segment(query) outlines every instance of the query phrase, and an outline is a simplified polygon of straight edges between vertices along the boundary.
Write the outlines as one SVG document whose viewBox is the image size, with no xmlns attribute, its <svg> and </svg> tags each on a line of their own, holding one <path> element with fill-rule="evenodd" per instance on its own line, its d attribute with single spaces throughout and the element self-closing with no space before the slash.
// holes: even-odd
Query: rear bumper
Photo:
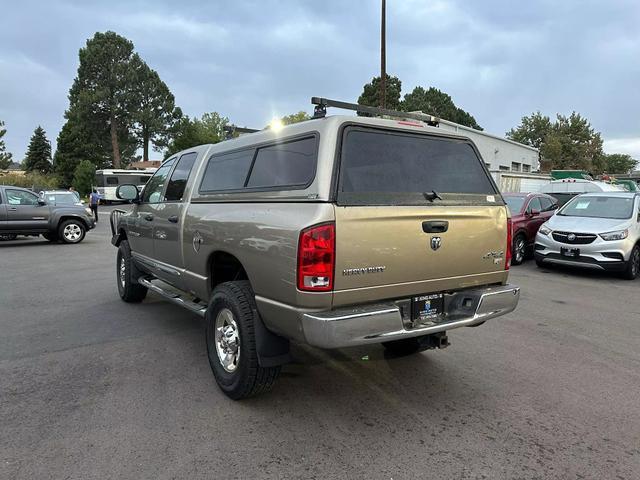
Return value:
<svg viewBox="0 0 640 480">
<path fill-rule="evenodd" d="M 383 342 L 447 331 L 456 328 L 475 325 L 511 312 L 516 308 L 519 300 L 520 288 L 512 285 L 470 289 L 445 295 L 445 317 L 436 321 L 413 326 L 408 323 L 406 313 L 399 302 L 395 302 L 340 309 L 325 312 L 303 313 L 300 319 L 306 341 L 311 345 L 323 348 L 337 348 Z"/>
</svg>

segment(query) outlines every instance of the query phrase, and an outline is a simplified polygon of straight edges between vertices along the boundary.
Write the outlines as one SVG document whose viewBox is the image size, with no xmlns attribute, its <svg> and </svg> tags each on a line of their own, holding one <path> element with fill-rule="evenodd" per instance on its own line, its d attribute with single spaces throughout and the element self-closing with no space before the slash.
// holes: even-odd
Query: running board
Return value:
<svg viewBox="0 0 640 480">
<path fill-rule="evenodd" d="M 189 310 L 201 317 L 204 318 L 207 309 L 206 305 L 189 300 L 186 296 L 179 294 L 172 290 L 164 289 L 159 285 L 152 283 L 151 279 L 143 277 L 138 279 L 138 283 L 143 286 L 162 296 L 173 303 Z"/>
</svg>

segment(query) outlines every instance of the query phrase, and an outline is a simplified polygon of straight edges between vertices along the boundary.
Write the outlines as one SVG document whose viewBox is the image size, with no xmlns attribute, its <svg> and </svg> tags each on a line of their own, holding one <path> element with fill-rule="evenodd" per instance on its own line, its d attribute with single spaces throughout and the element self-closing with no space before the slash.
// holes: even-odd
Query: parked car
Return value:
<svg viewBox="0 0 640 480">
<path fill-rule="evenodd" d="M 608 192 L 624 192 L 625 190 L 623 186 L 604 182 L 577 178 L 561 178 L 563 179 L 553 180 L 546 185 L 540 188 L 539 192 L 551 195 L 558 200 L 558 207 L 563 205 L 576 196 L 585 193 Z"/>
<path fill-rule="evenodd" d="M 391 352 L 403 354 L 448 346 L 447 330 L 476 325 L 515 310 L 520 289 L 507 283 L 512 240 L 509 212 L 474 143 L 464 133 L 447 131 L 418 120 L 398 120 L 349 116 L 325 117 L 321 109 L 319 117 L 279 129 L 267 129 L 215 144 L 190 148 L 167 159 L 140 193 L 135 185 L 119 185 L 117 198 L 134 202 L 131 212 L 117 211 L 112 215 L 113 243 L 117 248 L 116 277 L 119 294 L 125 302 L 141 302 L 149 289 L 205 318 L 207 353 L 214 376 L 223 392 L 235 400 L 270 389 L 289 354 L 289 339 L 328 349 L 381 343 Z"/>
<path fill-rule="evenodd" d="M 513 236 L 512 259 L 512 264 L 517 265 L 521 264 L 527 256 L 533 252 L 533 247 L 538 229 L 545 222 L 553 215 L 558 207 L 556 199 L 549 195 L 538 193 L 504 193 L 503 196 L 510 210 L 512 216 Z"/>
<path fill-rule="evenodd" d="M 32 191 L 22 188 L 10 186 L 0 186 L 0 234 L 5 236 L 22 235 L 36 236 L 41 235 L 50 241 L 54 242 L 59 240 L 65 243 L 78 243 L 83 240 L 87 231 L 93 229 L 95 225 L 90 209 L 75 205 L 51 205 Z"/>
<path fill-rule="evenodd" d="M 547 222 L 541 226 L 536 237 L 535 250 L 535 258 L 538 266 L 557 265 L 567 265 L 593 269 L 619 272 L 624 278 L 635 279 L 640 270 L 640 194 L 630 192 L 626 193 L 593 193 L 580 195 L 566 204 Z"/>
<path fill-rule="evenodd" d="M 47 203 L 47 204 L 55 206 L 62 205 L 76 205 L 80 206 L 84 205 L 77 192 L 73 191 L 59 190 L 54 190 L 52 191 L 44 191 L 40 192 L 40 197 L 44 199 Z"/>
</svg>

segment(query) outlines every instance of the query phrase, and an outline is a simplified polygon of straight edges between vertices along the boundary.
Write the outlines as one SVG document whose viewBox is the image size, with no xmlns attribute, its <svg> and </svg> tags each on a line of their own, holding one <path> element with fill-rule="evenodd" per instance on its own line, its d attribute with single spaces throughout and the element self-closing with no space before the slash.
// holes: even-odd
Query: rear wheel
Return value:
<svg viewBox="0 0 640 480">
<path fill-rule="evenodd" d="M 71 219 L 65 221 L 59 226 L 58 231 L 58 237 L 65 243 L 69 244 L 73 244 L 80 243 L 84 238 L 86 233 L 86 229 L 84 225 L 80 220 Z"/>
<path fill-rule="evenodd" d="M 212 371 L 221 390 L 229 397 L 236 400 L 262 393 L 271 389 L 280 371 L 280 367 L 260 367 L 256 348 L 255 325 L 259 318 L 253 292 L 248 281 L 236 281 L 219 284 L 213 292 L 205 317 L 207 354 Z"/>
<path fill-rule="evenodd" d="M 512 265 L 520 265 L 524 261 L 526 254 L 526 237 L 522 234 L 518 234 L 513 241 L 512 252 Z"/>
<path fill-rule="evenodd" d="M 137 280 L 141 275 L 131 258 L 131 251 L 127 240 L 123 240 L 120 244 L 117 252 L 116 273 L 118 289 L 119 294 L 122 300 L 129 303 L 137 303 L 142 301 L 146 296 L 147 292 L 147 288 L 139 284 Z"/>
<path fill-rule="evenodd" d="M 631 253 L 630 258 L 622 275 L 624 279 L 633 280 L 637 277 L 640 272 L 640 245 L 636 245 L 633 249 Z"/>
</svg>

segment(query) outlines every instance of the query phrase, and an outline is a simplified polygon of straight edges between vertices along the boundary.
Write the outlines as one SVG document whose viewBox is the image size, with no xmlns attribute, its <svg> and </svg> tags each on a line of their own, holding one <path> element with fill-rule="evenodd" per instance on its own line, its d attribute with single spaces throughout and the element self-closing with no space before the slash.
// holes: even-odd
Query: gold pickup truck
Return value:
<svg viewBox="0 0 640 480">
<path fill-rule="evenodd" d="M 231 399 L 243 398 L 269 389 L 289 356 L 289 340 L 329 349 L 376 343 L 399 355 L 448 345 L 446 330 L 477 325 L 515 310 L 520 288 L 507 284 L 511 245 L 511 226 L 508 210 L 472 140 L 437 127 L 437 118 L 397 112 L 398 118 L 326 116 L 326 103 L 317 100 L 315 118 L 279 129 L 270 128 L 214 144 L 199 146 L 179 153 L 166 160 L 140 192 L 135 185 L 119 185 L 117 197 L 135 203 L 130 213 L 117 212 L 112 216 L 113 244 L 118 247 L 116 264 L 118 289 L 124 302 L 142 302 L 149 289 L 204 317 L 209 361 L 219 386 Z M 354 106 L 355 110 L 372 114 L 370 107 Z"/>
</svg>

